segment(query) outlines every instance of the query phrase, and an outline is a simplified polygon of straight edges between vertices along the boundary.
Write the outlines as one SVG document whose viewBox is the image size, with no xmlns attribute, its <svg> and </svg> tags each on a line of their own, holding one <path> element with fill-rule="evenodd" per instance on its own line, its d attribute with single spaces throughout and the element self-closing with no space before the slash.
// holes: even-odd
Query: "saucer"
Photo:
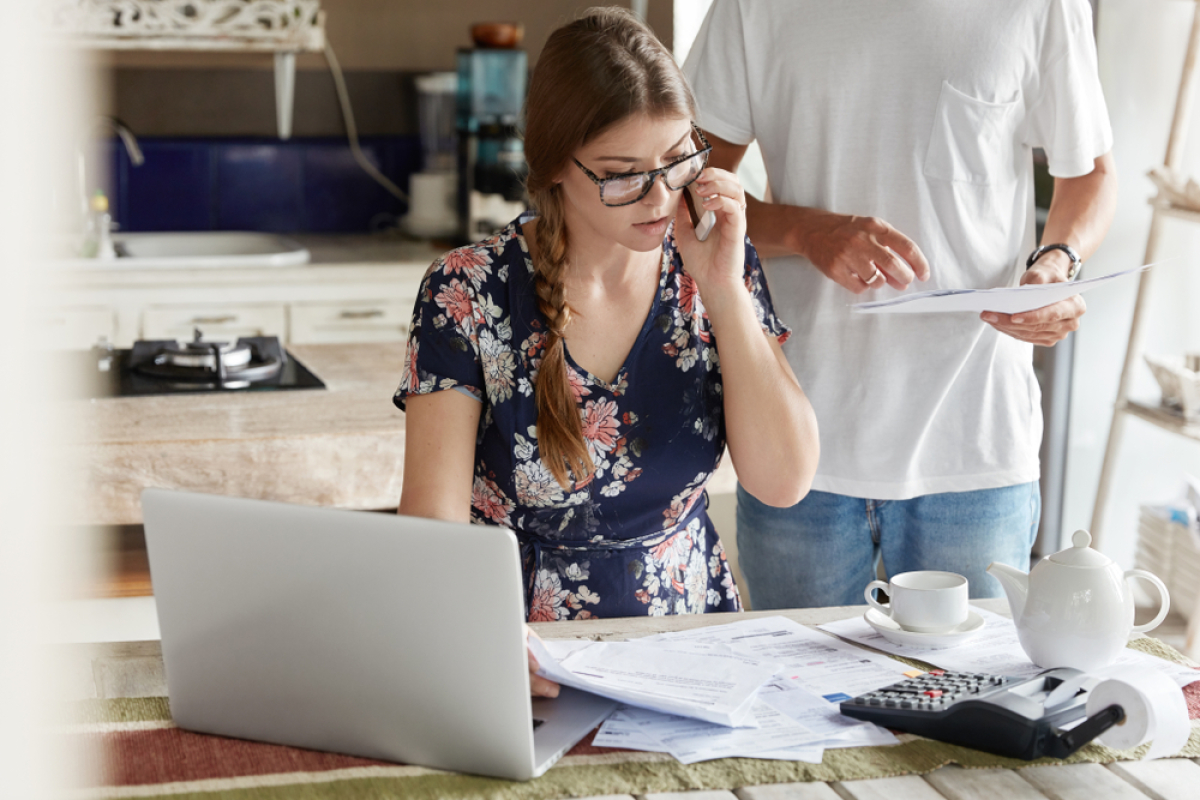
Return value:
<svg viewBox="0 0 1200 800">
<path fill-rule="evenodd" d="M 973 610 L 969 611 L 967 619 L 959 625 L 949 630 L 935 633 L 909 631 L 901 628 L 898 623 L 871 607 L 863 617 L 869 625 L 887 640 L 895 644 L 924 649 L 934 649 L 955 646 L 969 639 L 981 630 L 985 624 L 983 618 Z"/>
</svg>

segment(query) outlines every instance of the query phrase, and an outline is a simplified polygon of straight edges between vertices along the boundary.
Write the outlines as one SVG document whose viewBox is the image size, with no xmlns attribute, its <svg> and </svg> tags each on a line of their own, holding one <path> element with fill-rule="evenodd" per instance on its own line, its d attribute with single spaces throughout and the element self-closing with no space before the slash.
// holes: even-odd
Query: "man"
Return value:
<svg viewBox="0 0 1200 800">
<path fill-rule="evenodd" d="M 944 569 L 967 575 L 973 597 L 996 595 L 1001 587 L 983 571 L 993 559 L 1026 569 L 1040 514 L 1038 449 L 1043 430 L 1031 346 L 1051 346 L 1076 328 L 1086 306 L 1079 296 L 1023 314 L 855 315 L 847 307 L 855 302 L 893 297 L 908 289 L 985 288 L 1067 280 L 1101 242 L 1114 213 L 1116 187 L 1107 114 L 1098 79 L 1088 0 L 715 0 L 685 66 L 700 105 L 699 122 L 714 146 L 711 165 L 734 170 L 753 139 L 762 147 L 772 202 L 748 201 L 749 236 L 764 258 L 775 305 L 794 332 L 785 349 L 820 421 L 822 459 L 810 494 L 794 508 L 772 509 L 739 489 L 738 548 L 753 608 L 859 604 L 880 556 L 889 575 L 916 569 Z M 1044 147 L 1056 186 L 1040 249 L 1035 249 L 1032 147 Z"/>
</svg>

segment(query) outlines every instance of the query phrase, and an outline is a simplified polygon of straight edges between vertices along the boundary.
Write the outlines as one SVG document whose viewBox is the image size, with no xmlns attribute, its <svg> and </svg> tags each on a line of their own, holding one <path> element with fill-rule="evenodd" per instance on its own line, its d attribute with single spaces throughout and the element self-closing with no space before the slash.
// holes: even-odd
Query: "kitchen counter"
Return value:
<svg viewBox="0 0 1200 800">
<path fill-rule="evenodd" d="M 306 282 L 326 280 L 332 275 L 344 280 L 355 277 L 354 273 L 361 273 L 361 278 L 369 280 L 402 268 L 406 272 L 415 270 L 418 277 L 441 255 L 453 247 L 449 244 L 401 238 L 398 234 L 354 235 L 334 234 L 287 234 L 291 238 L 308 248 L 311 258 L 308 264 L 281 267 L 163 268 L 136 269 L 127 266 L 106 269 L 101 266 L 55 272 L 51 277 L 52 287 L 78 290 L 95 289 L 115 285 L 123 287 L 211 284 L 230 286 L 259 283 L 266 278 L 276 282 Z"/>
<path fill-rule="evenodd" d="M 171 488 L 305 504 L 367 510 L 396 508 L 401 494 L 404 453 L 404 415 L 390 402 L 403 366 L 404 346 L 401 342 L 339 345 L 291 345 L 288 350 L 326 383 L 327 389 L 74 400 L 67 402 L 65 440 L 70 442 L 67 462 L 74 474 L 65 512 L 69 524 L 126 525 L 141 523 L 139 492 L 146 487 Z M 711 493 L 733 492 L 737 478 L 727 458 L 710 484 Z"/>
<path fill-rule="evenodd" d="M 140 524 L 140 490 L 152 486 L 354 509 L 393 509 L 398 503 L 403 472 L 404 416 L 390 401 L 403 366 L 403 343 L 340 345 L 292 345 L 289 351 L 326 383 L 328 389 L 76 400 L 68 402 L 66 440 L 71 443 L 68 459 L 81 491 L 74 492 L 66 514 L 70 523 L 101 525 Z"/>
</svg>

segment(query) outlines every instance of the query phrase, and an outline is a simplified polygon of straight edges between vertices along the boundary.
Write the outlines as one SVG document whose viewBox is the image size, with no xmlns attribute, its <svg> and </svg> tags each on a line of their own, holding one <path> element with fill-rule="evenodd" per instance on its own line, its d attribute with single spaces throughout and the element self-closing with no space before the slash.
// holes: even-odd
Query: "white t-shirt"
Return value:
<svg viewBox="0 0 1200 800">
<path fill-rule="evenodd" d="M 715 0 L 684 67 L 698 99 L 698 125 L 735 144 L 759 140 L 774 202 L 882 218 L 914 241 L 932 266 L 930 281 L 912 283 L 906 292 L 946 288 L 988 288 L 1017 285 L 1035 238 L 1031 148 L 1044 147 L 1053 176 L 1074 177 L 1092 172 L 1094 159 L 1111 150 L 1111 130 L 1098 78 L 1088 0 Z M 785 349 L 818 418 L 822 455 L 813 488 L 849 496 L 888 499 L 999 487 L 1037 480 L 1042 426 L 1039 388 L 1032 369 L 1032 346 L 1001 334 L 972 314 L 856 315 L 848 304 L 899 295 L 886 285 L 855 296 L 797 256 L 765 261 L 775 308 L 794 332 Z"/>
</svg>

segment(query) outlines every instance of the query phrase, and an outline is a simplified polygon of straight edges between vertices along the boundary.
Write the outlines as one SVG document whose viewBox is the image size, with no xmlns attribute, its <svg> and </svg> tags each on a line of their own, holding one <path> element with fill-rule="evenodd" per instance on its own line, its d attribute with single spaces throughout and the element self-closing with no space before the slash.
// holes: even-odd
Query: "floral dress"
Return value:
<svg viewBox="0 0 1200 800">
<path fill-rule="evenodd" d="M 612 384 L 580 368 L 566 352 L 570 384 L 577 401 L 595 476 L 563 490 L 539 456 L 534 388 L 545 345 L 545 321 L 539 310 L 528 247 L 518 219 L 492 238 L 449 252 L 433 264 L 424 278 L 415 307 L 403 374 L 393 401 L 403 410 L 406 397 L 445 390 L 461 390 L 483 403 L 476 443 L 471 520 L 512 528 L 521 546 L 529 621 L 542 621 L 741 610 L 741 602 L 717 534 L 708 517 L 705 487 L 725 451 L 722 382 L 717 346 L 694 280 L 685 272 L 670 228 L 664 240 L 658 289 L 641 331 Z M 776 318 L 756 251 L 746 240 L 745 282 L 762 329 L 783 341 L 790 331 Z"/>
</svg>

